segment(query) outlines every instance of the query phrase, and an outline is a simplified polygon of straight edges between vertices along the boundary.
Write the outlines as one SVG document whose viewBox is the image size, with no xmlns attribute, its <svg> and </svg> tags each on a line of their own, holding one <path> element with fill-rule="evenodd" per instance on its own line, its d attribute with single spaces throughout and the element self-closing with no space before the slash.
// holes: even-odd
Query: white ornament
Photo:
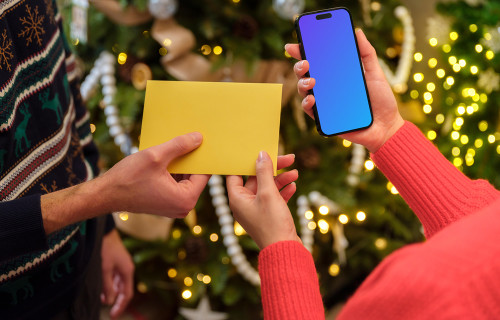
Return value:
<svg viewBox="0 0 500 320">
<path fill-rule="evenodd" d="M 487 32 L 490 36 L 490 38 L 489 39 L 483 38 L 481 41 L 482 44 L 487 47 L 491 49 L 493 52 L 498 53 L 500 52 L 500 23 L 496 26 L 488 29 Z"/>
<path fill-rule="evenodd" d="M 475 7 L 485 3 L 485 0 L 465 0 L 466 3 L 471 6 Z"/>
<path fill-rule="evenodd" d="M 298 14 L 302 13 L 304 9 L 305 5 L 305 0 L 273 0 L 273 7 L 275 11 L 280 17 L 284 19 L 291 20 Z"/>
<path fill-rule="evenodd" d="M 360 180 L 359 176 L 361 173 L 366 155 L 366 150 L 362 145 L 353 143 L 352 156 L 350 166 L 348 170 L 349 173 L 346 179 L 347 184 L 353 187 L 357 186 L 359 184 Z"/>
<path fill-rule="evenodd" d="M 179 308 L 179 313 L 188 320 L 223 320 L 228 319 L 228 314 L 221 312 L 216 312 L 212 311 L 210 305 L 208 297 L 205 294 L 201 299 L 196 309 L 185 308 L 183 307 Z"/>
<path fill-rule="evenodd" d="M 407 88 L 407 84 L 410 74 L 412 66 L 414 49 L 416 39 L 412 19 L 406 7 L 402 6 L 398 6 L 395 10 L 395 15 L 402 22 L 404 35 L 400 60 L 394 74 L 383 60 L 379 59 L 380 65 L 388 81 L 395 91 L 400 92 L 404 92 Z"/>
<path fill-rule="evenodd" d="M 427 39 L 436 38 L 438 42 L 438 44 L 442 45 L 448 43 L 450 39 L 449 36 L 450 31 L 451 19 L 440 15 L 432 17 L 427 19 Z"/>
<path fill-rule="evenodd" d="M 496 91 L 500 89 L 500 75 L 497 73 L 491 68 L 489 68 L 489 69 L 483 72 L 479 75 L 478 83 L 478 87 L 484 89 L 489 95 L 492 91 Z"/>
<path fill-rule="evenodd" d="M 177 0 L 148 0 L 148 8 L 150 12 L 155 18 L 160 19 L 167 19 L 171 17 L 176 13 L 178 8 L 178 4 Z"/>
</svg>

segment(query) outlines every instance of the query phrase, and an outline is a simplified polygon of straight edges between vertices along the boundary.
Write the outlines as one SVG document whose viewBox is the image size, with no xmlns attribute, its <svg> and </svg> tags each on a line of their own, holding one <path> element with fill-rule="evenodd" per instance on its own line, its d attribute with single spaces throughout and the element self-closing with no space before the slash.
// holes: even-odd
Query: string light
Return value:
<svg viewBox="0 0 500 320">
<path fill-rule="evenodd" d="M 474 145 L 477 149 L 481 148 L 483 145 L 483 140 L 479 138 L 475 140 Z"/>
<path fill-rule="evenodd" d="M 477 53 L 481 53 L 483 50 L 483 46 L 480 44 L 476 44 L 475 49 Z"/>
<path fill-rule="evenodd" d="M 497 153 L 500 154 L 500 145 L 498 145 L 496 149 Z"/>
<path fill-rule="evenodd" d="M 201 47 L 201 51 L 203 55 L 208 55 L 210 54 L 212 50 L 210 46 L 206 44 Z"/>
<path fill-rule="evenodd" d="M 461 117 L 457 117 L 455 120 L 455 122 L 457 125 L 458 126 L 462 126 L 464 123 L 464 119 Z"/>
<path fill-rule="evenodd" d="M 410 93 L 411 98 L 416 99 L 418 98 L 419 94 L 417 90 L 412 90 Z"/>
<path fill-rule="evenodd" d="M 173 268 L 169 268 L 171 269 L 168 269 L 167 274 L 170 278 L 175 278 L 177 275 L 177 270 Z"/>
<path fill-rule="evenodd" d="M 488 50 L 485 55 L 488 60 L 492 60 L 494 57 L 495 56 L 493 51 L 489 50 Z"/>
<path fill-rule="evenodd" d="M 414 60 L 418 62 L 422 61 L 423 57 L 422 53 L 418 52 L 417 51 L 414 55 Z"/>
<path fill-rule="evenodd" d="M 435 131 L 434 130 L 430 130 L 427 132 L 427 136 L 429 140 L 433 140 L 436 139 L 437 135 Z"/>
<path fill-rule="evenodd" d="M 96 127 L 95 124 L 91 123 L 90 125 L 90 129 L 91 133 L 94 133 L 96 131 Z"/>
<path fill-rule="evenodd" d="M 342 215 L 339 215 L 338 219 L 340 223 L 345 224 L 347 224 L 349 220 L 348 216 L 344 214 L 340 214 Z"/>
<path fill-rule="evenodd" d="M 307 227 L 311 230 L 317 229 L 316 228 L 316 223 L 314 221 L 310 221 L 309 223 L 308 221 Z"/>
<path fill-rule="evenodd" d="M 428 91 L 432 92 L 434 91 L 436 87 L 434 83 L 432 82 L 428 82 L 430 83 L 427 83 L 426 87 Z"/>
<path fill-rule="evenodd" d="M 470 67 L 470 70 L 472 74 L 477 74 L 478 70 L 478 67 L 473 65 L 473 66 Z"/>
<path fill-rule="evenodd" d="M 201 226 L 197 225 L 196 224 L 193 228 L 193 233 L 197 235 L 201 234 L 202 230 Z"/>
<path fill-rule="evenodd" d="M 329 209 L 328 207 L 323 205 L 324 206 L 320 206 L 319 209 L 319 213 L 322 215 L 327 215 L 329 213 Z"/>
<path fill-rule="evenodd" d="M 494 143 L 496 139 L 494 135 L 493 134 L 489 134 L 491 135 L 488 135 L 488 141 L 491 145 L 492 144 Z"/>
<path fill-rule="evenodd" d="M 456 131 L 452 131 L 451 136 L 452 140 L 458 140 L 460 136 L 460 134 Z"/>
<path fill-rule="evenodd" d="M 490 39 L 491 41 L 492 37 L 490 33 L 486 32 L 484 35 L 484 38 L 489 41 Z"/>
<path fill-rule="evenodd" d="M 451 46 L 448 44 L 444 44 L 446 45 L 443 45 L 442 49 L 445 53 L 449 53 L 451 50 Z"/>
<path fill-rule="evenodd" d="M 356 214 L 356 219 L 361 222 L 364 221 L 365 221 L 366 217 L 366 213 L 362 211 L 358 211 Z"/>
<path fill-rule="evenodd" d="M 458 64 L 454 64 L 452 68 L 454 72 L 459 72 L 461 69 L 460 65 L 457 63 Z"/>
<path fill-rule="evenodd" d="M 430 38 L 429 40 L 429 44 L 434 47 L 437 46 L 438 42 L 439 41 L 435 38 Z"/>
<path fill-rule="evenodd" d="M 190 299 L 192 296 L 192 292 L 189 290 L 184 290 L 182 293 L 182 298 L 186 300 Z"/>
<path fill-rule="evenodd" d="M 366 160 L 364 165 L 367 170 L 369 171 L 373 170 L 375 166 L 373 162 L 374 161 L 368 160 Z"/>
<path fill-rule="evenodd" d="M 190 286 L 194 285 L 193 284 L 193 281 L 191 277 L 185 277 L 184 280 L 184 284 L 189 287 Z"/>
<path fill-rule="evenodd" d="M 457 58 L 454 56 L 450 56 L 448 59 L 449 64 L 452 65 L 456 64 L 457 62 Z"/>
<path fill-rule="evenodd" d="M 182 260 L 186 258 L 186 251 L 183 249 L 182 249 L 178 251 L 178 257 L 181 261 Z"/>
<path fill-rule="evenodd" d="M 246 232 L 242 226 L 237 222 L 235 220 L 234 225 L 234 231 L 235 235 L 240 236 L 246 234 Z"/>
<path fill-rule="evenodd" d="M 396 195 L 397 194 L 399 193 L 395 187 L 391 182 L 388 182 L 387 184 L 387 188 L 391 193 L 392 194 Z"/>
<path fill-rule="evenodd" d="M 427 104 L 426 103 L 423 107 L 423 109 L 424 113 L 429 114 L 431 111 L 432 113 L 432 106 Z"/>
<path fill-rule="evenodd" d="M 326 234 L 327 233 L 329 229 L 329 225 L 326 220 L 322 219 L 318 221 L 318 226 L 322 234 Z"/>
<path fill-rule="evenodd" d="M 329 274 L 333 277 L 337 276 L 339 274 L 340 270 L 340 268 L 338 264 L 334 263 L 332 264 L 331 264 L 328 270 Z"/>
<path fill-rule="evenodd" d="M 307 210 L 305 213 L 305 215 L 306 219 L 311 220 L 313 217 L 313 212 L 311 210 Z"/>
<path fill-rule="evenodd" d="M 472 23 L 469 27 L 469 30 L 473 33 L 475 33 L 478 29 L 477 25 L 473 24 Z"/>
<path fill-rule="evenodd" d="M 452 76 L 448 76 L 446 79 L 446 83 L 450 86 L 452 86 L 454 83 L 455 82 L 453 77 Z"/>
<path fill-rule="evenodd" d="M 433 68 L 437 66 L 437 60 L 436 58 L 432 58 L 428 60 L 428 66 L 431 68 Z"/>
<path fill-rule="evenodd" d="M 149 290 L 148 289 L 147 285 L 143 282 L 139 282 L 137 285 L 137 290 L 141 293 L 145 293 Z"/>
<path fill-rule="evenodd" d="M 480 95 L 480 100 L 482 103 L 486 103 L 488 99 L 487 95 L 483 93 L 481 94 Z"/>
<path fill-rule="evenodd" d="M 414 77 L 414 81 L 416 82 L 420 82 L 423 81 L 424 77 L 425 76 L 421 73 L 415 73 L 413 79 Z"/>
<path fill-rule="evenodd" d="M 218 240 L 218 235 L 216 233 L 212 233 L 209 238 L 211 238 L 209 239 L 213 242 L 217 242 Z"/>
<path fill-rule="evenodd" d="M 346 148 L 351 146 L 352 144 L 353 143 L 347 140 L 343 139 L 343 146 L 346 147 Z"/>
<path fill-rule="evenodd" d="M 216 55 L 220 55 L 221 54 L 223 50 L 221 46 L 215 46 L 213 49 L 213 53 Z"/>
<path fill-rule="evenodd" d="M 441 124 L 444 122 L 445 118 L 443 114 L 437 114 L 436 117 L 436 123 Z"/>
<path fill-rule="evenodd" d="M 439 78 L 443 78 L 446 74 L 444 69 L 438 69 L 436 72 L 436 74 L 438 77 Z"/>
<path fill-rule="evenodd" d="M 456 147 L 453 147 L 452 150 L 452 155 L 456 157 L 459 156 L 461 151 L 460 148 Z"/>
<path fill-rule="evenodd" d="M 172 235 L 173 239 L 177 239 L 181 237 L 182 232 L 178 229 L 174 229 L 172 232 Z"/>
<path fill-rule="evenodd" d="M 458 39 L 458 33 L 454 31 L 450 33 L 449 36 L 452 41 L 454 41 Z"/>
<path fill-rule="evenodd" d="M 474 107 L 472 106 L 467 106 L 466 110 L 469 115 L 473 113 L 474 111 Z"/>
<path fill-rule="evenodd" d="M 457 112 L 459 115 L 463 115 L 464 114 L 466 110 L 464 106 L 461 105 L 457 107 Z"/>
<path fill-rule="evenodd" d="M 377 238 L 374 243 L 377 249 L 382 250 L 386 248 L 387 246 L 387 240 L 383 238 Z"/>
<path fill-rule="evenodd" d="M 479 122 L 478 127 L 481 132 L 485 132 L 488 128 L 488 124 L 487 121 L 483 120 Z"/>
<path fill-rule="evenodd" d="M 119 54 L 117 59 L 118 63 L 122 65 L 126 63 L 127 59 L 127 54 L 123 52 L 119 53 Z"/>
<path fill-rule="evenodd" d="M 203 283 L 205 284 L 209 284 L 211 281 L 211 277 L 207 275 L 204 275 L 202 279 Z"/>
<path fill-rule="evenodd" d="M 460 138 L 460 142 L 465 145 L 466 144 L 469 142 L 469 139 L 467 135 L 462 135 Z"/>
<path fill-rule="evenodd" d="M 123 221 L 127 221 L 129 219 L 129 215 L 127 213 L 123 212 L 122 211 L 119 215 L 119 218 Z"/>
<path fill-rule="evenodd" d="M 458 158 L 454 158 L 453 163 L 455 167 L 459 167 L 462 166 L 463 162 L 463 160 L 462 159 L 457 157 Z"/>
<path fill-rule="evenodd" d="M 166 48 L 162 47 L 159 49 L 159 53 L 161 56 L 165 56 L 168 52 L 168 50 Z"/>
</svg>

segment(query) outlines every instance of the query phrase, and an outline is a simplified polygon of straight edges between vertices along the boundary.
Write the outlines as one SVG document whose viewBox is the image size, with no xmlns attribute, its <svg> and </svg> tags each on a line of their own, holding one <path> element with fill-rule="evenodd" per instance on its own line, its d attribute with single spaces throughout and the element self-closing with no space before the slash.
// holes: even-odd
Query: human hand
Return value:
<svg viewBox="0 0 500 320">
<path fill-rule="evenodd" d="M 179 175 L 174 178 L 167 170 L 167 165 L 175 159 L 192 151 L 199 147 L 202 142 L 202 134 L 194 132 L 174 138 L 160 145 L 143 150 L 125 158 L 114 166 L 98 179 L 108 187 L 102 189 L 106 192 L 108 211 L 124 211 L 153 214 L 175 218 L 183 218 L 193 209 L 201 193 L 209 180 L 209 175 Z"/>
<path fill-rule="evenodd" d="M 295 226 L 287 203 L 296 191 L 296 186 L 294 182 L 298 177 L 297 170 L 285 172 L 273 178 L 273 163 L 267 152 L 261 151 L 256 162 L 256 176 L 249 178 L 244 185 L 242 176 L 227 176 L 226 181 L 230 207 L 236 219 L 253 239 L 261 249 L 275 242 L 290 240 L 301 242 L 296 232 Z M 294 155 L 287 155 L 278 158 L 277 168 L 279 169 L 290 166 L 294 161 Z"/>
<path fill-rule="evenodd" d="M 110 316 L 113 318 L 118 317 L 125 309 L 133 296 L 133 283 L 134 265 L 131 257 L 123 244 L 117 231 L 113 230 L 103 237 L 101 256 L 102 261 L 101 265 L 102 269 L 102 286 L 101 301 L 103 304 L 112 305 Z"/>
<path fill-rule="evenodd" d="M 356 33 L 361 59 L 365 70 L 365 78 L 371 103 L 374 119 L 373 123 L 369 128 L 340 135 L 340 137 L 365 146 L 371 152 L 376 152 L 404 123 L 404 121 L 399 113 L 396 101 L 393 93 L 378 62 L 375 50 L 361 30 L 357 30 Z M 303 60 L 296 63 L 294 67 L 294 71 L 299 79 L 298 86 L 299 93 L 303 97 L 302 106 L 305 112 L 312 118 L 314 118 L 313 109 L 315 102 L 314 96 L 309 94 L 309 90 L 313 89 L 315 82 L 315 78 L 308 78 L 304 77 L 309 69 L 309 64 L 307 60 Z M 293 57 L 300 60 L 301 56 L 298 44 L 287 44 L 285 47 L 286 51 Z"/>
</svg>

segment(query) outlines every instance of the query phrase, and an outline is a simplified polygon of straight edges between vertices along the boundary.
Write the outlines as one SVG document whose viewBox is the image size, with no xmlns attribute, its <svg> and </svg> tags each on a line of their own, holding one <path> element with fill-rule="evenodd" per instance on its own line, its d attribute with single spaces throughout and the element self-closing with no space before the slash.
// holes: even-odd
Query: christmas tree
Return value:
<svg viewBox="0 0 500 320">
<path fill-rule="evenodd" d="M 88 9 L 77 0 L 71 5 L 62 5 L 68 34 L 80 61 L 82 76 L 91 72 L 82 86 L 82 93 L 91 112 L 92 131 L 101 151 L 102 168 L 108 168 L 135 149 L 139 139 L 146 79 L 285 83 L 280 134 L 280 153 L 295 153 L 298 157 L 295 166 L 300 172 L 296 195 L 290 202 L 290 209 L 296 216 L 297 228 L 307 248 L 311 250 L 316 263 L 324 304 L 327 309 L 345 300 L 384 257 L 403 245 L 423 240 L 420 224 L 394 188 L 374 166 L 363 147 L 338 138 L 323 139 L 317 133 L 313 121 L 303 115 L 295 88 L 296 78 L 292 72 L 293 60 L 283 52 L 284 43 L 297 42 L 292 20 L 298 13 L 331 7 L 331 2 L 319 0 L 281 0 L 253 2 L 241 0 L 187 1 L 163 0 L 92 1 Z M 428 37 L 434 54 L 427 57 L 413 49 L 415 39 L 410 14 L 397 0 L 382 1 L 335 1 L 335 6 L 348 7 L 357 27 L 362 27 L 376 49 L 387 77 L 397 96 L 403 117 L 416 123 L 450 160 L 472 178 L 486 178 L 499 187 L 500 177 L 494 175 L 500 168 L 500 114 L 496 103 L 499 99 L 500 46 L 498 18 L 500 6 L 496 1 L 460 1 L 437 5 L 440 15 L 430 19 Z M 226 313 L 230 319 L 258 319 L 261 313 L 258 275 L 255 270 L 259 249 L 229 214 L 222 178 L 215 177 L 197 204 L 196 210 L 183 220 L 171 221 L 154 219 L 138 232 L 132 213 L 116 213 L 117 218 L 124 230 L 136 229 L 132 236 L 123 235 L 136 264 L 136 300 L 131 307 L 145 305 L 161 310 L 161 318 L 193 318 L 189 309 L 210 301 L 211 309 Z M 163 228 L 154 241 L 144 240 L 143 234 L 152 234 L 155 225 Z M 76 18 L 82 13 L 88 17 L 88 33 L 82 33 L 86 23 Z M 100 79 L 103 86 L 102 93 L 92 90 Z M 415 72 L 410 75 L 413 62 Z"/>
</svg>

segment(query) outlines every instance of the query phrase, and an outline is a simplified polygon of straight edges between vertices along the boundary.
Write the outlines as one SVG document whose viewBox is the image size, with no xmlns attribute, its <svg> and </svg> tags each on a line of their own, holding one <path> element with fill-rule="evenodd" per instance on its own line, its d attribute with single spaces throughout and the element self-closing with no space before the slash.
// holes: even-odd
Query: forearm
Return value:
<svg viewBox="0 0 500 320">
<path fill-rule="evenodd" d="M 310 253 L 298 241 L 281 241 L 268 246 L 262 250 L 259 256 L 259 272 L 261 279 L 262 300 L 264 313 L 264 319 L 273 320 L 308 319 L 324 319 L 324 311 L 322 299 L 320 293 L 318 280 L 314 262 Z"/>
<path fill-rule="evenodd" d="M 499 192 L 486 181 L 482 180 L 471 180 L 464 175 L 448 161 L 430 141 L 412 124 L 408 122 L 375 153 L 371 157 L 378 167 L 393 184 L 424 225 L 426 236 L 429 237 L 451 223 L 486 206 L 500 196 Z"/>
<path fill-rule="evenodd" d="M 111 202 L 108 193 L 110 187 L 106 185 L 106 180 L 97 177 L 96 179 L 65 189 L 41 196 L 41 209 L 43 224 L 46 234 L 54 232 L 68 225 L 81 221 L 93 218 L 113 211 L 114 207 Z"/>
</svg>

